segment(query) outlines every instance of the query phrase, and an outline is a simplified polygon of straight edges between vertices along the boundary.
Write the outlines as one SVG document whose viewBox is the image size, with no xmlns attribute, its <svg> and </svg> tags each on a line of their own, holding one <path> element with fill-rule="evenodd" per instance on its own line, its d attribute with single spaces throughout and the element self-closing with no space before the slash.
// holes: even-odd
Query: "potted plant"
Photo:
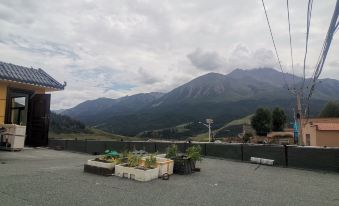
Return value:
<svg viewBox="0 0 339 206">
<path fill-rule="evenodd" d="M 119 154 L 115 151 L 106 150 L 104 155 L 102 155 L 94 159 L 88 160 L 84 166 L 84 171 L 87 172 L 102 175 L 110 175 L 114 174 L 114 170 L 116 163 L 117 157 L 119 157 Z"/>
<path fill-rule="evenodd" d="M 116 176 L 124 177 L 129 179 L 133 179 L 139 181 L 149 181 L 158 178 L 159 169 L 156 165 L 156 159 L 154 155 L 149 156 L 145 159 L 144 164 L 141 164 L 141 156 L 130 153 L 128 155 L 127 163 L 116 165 L 115 172 Z"/>
<path fill-rule="evenodd" d="M 166 155 L 165 157 L 167 158 L 174 159 L 176 158 L 178 154 L 177 155 L 178 148 L 177 150 L 177 145 L 173 144 L 171 145 L 167 148 Z"/>
<path fill-rule="evenodd" d="M 192 170 L 195 171 L 200 171 L 200 168 L 196 168 L 195 165 L 196 167 L 196 162 L 198 161 L 202 161 L 201 153 L 201 149 L 200 145 L 194 146 L 196 145 L 189 147 L 186 151 L 188 159 L 190 159 L 191 167 Z"/>
<path fill-rule="evenodd" d="M 194 171 L 199 171 L 201 170 L 195 168 L 195 165 L 196 161 L 201 161 L 201 150 L 200 146 L 194 146 L 190 147 L 186 150 L 186 154 L 178 154 L 177 146 L 174 144 L 170 146 L 169 146 L 167 150 L 166 157 L 171 159 L 174 160 L 174 167 L 173 172 L 177 174 L 190 174 Z"/>
</svg>

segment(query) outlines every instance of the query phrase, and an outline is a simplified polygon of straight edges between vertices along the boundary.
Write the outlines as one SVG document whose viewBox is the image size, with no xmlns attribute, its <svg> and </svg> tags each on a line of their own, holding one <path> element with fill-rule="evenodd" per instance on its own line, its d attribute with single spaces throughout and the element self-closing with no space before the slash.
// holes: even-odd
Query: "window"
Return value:
<svg viewBox="0 0 339 206">
<path fill-rule="evenodd" d="M 27 123 L 27 101 L 26 97 L 12 97 L 11 99 L 10 108 L 11 122 L 12 124 L 23 125 L 25 126 Z"/>
</svg>

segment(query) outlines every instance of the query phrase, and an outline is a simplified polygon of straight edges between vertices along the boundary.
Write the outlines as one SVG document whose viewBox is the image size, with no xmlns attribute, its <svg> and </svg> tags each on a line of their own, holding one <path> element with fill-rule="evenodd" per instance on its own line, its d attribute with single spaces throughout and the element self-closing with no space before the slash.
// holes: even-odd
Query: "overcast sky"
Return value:
<svg viewBox="0 0 339 206">
<path fill-rule="evenodd" d="M 144 92 L 166 92 L 200 75 L 210 72 L 228 73 L 237 68 L 247 69 L 261 67 L 276 67 L 276 59 L 273 53 L 273 46 L 269 35 L 261 0 L 87 0 L 0 0 L 0 61 L 36 68 L 42 68 L 61 82 L 66 81 L 68 84 L 65 91 L 52 93 L 52 109 L 69 108 L 85 100 L 106 97 L 114 98 Z M 335 0 L 314 1 L 307 68 L 308 77 L 312 73 L 334 9 Z M 289 52 L 289 44 L 286 4 L 286 0 L 265 0 L 278 49 L 285 71 L 292 73 Z M 305 42 L 307 0 L 290 0 L 293 44 L 294 48 L 295 73 L 301 76 Z M 334 39 L 321 78 L 329 77 L 339 79 L 339 34 Z"/>
</svg>

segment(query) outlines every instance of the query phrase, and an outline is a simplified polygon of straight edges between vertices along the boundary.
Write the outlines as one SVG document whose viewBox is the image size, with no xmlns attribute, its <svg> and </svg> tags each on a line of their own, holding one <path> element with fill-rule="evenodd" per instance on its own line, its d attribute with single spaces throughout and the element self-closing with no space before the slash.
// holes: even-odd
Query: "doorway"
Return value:
<svg viewBox="0 0 339 206">
<path fill-rule="evenodd" d="M 310 134 L 306 134 L 306 146 L 310 146 L 311 145 Z"/>
<path fill-rule="evenodd" d="M 25 145 L 35 147 L 40 146 L 44 146 L 48 145 L 49 118 L 50 112 L 50 94 L 36 94 L 32 91 L 15 89 L 16 88 L 8 88 L 7 93 L 6 111 L 5 120 L 5 124 L 15 124 L 19 125 L 26 126 L 26 134 Z"/>
</svg>

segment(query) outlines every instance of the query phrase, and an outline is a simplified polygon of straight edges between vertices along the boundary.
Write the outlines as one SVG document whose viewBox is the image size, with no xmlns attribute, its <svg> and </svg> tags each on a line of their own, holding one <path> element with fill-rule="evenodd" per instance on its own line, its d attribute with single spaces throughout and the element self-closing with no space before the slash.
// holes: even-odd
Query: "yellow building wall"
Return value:
<svg viewBox="0 0 339 206">
<path fill-rule="evenodd" d="M 317 131 L 317 146 L 337 147 L 339 147 L 339 131 Z"/>
<path fill-rule="evenodd" d="M 308 124 L 305 125 L 303 129 L 302 138 L 304 146 L 305 145 L 307 145 L 307 141 L 306 137 L 308 133 L 310 136 L 310 146 L 317 146 L 317 138 L 316 127 L 313 126 L 308 123 Z"/>
<path fill-rule="evenodd" d="M 3 124 L 4 123 L 5 115 L 6 103 L 7 89 L 7 85 L 3 83 L 0 83 L 0 124 Z"/>
<path fill-rule="evenodd" d="M 9 87 L 19 89 L 34 91 L 34 92 L 39 94 L 43 94 L 46 92 L 46 88 L 29 85 L 25 84 L 17 83 L 10 82 L 0 81 L 0 124 L 4 124 L 5 118 L 6 104 L 7 92 L 7 88 Z"/>
</svg>

